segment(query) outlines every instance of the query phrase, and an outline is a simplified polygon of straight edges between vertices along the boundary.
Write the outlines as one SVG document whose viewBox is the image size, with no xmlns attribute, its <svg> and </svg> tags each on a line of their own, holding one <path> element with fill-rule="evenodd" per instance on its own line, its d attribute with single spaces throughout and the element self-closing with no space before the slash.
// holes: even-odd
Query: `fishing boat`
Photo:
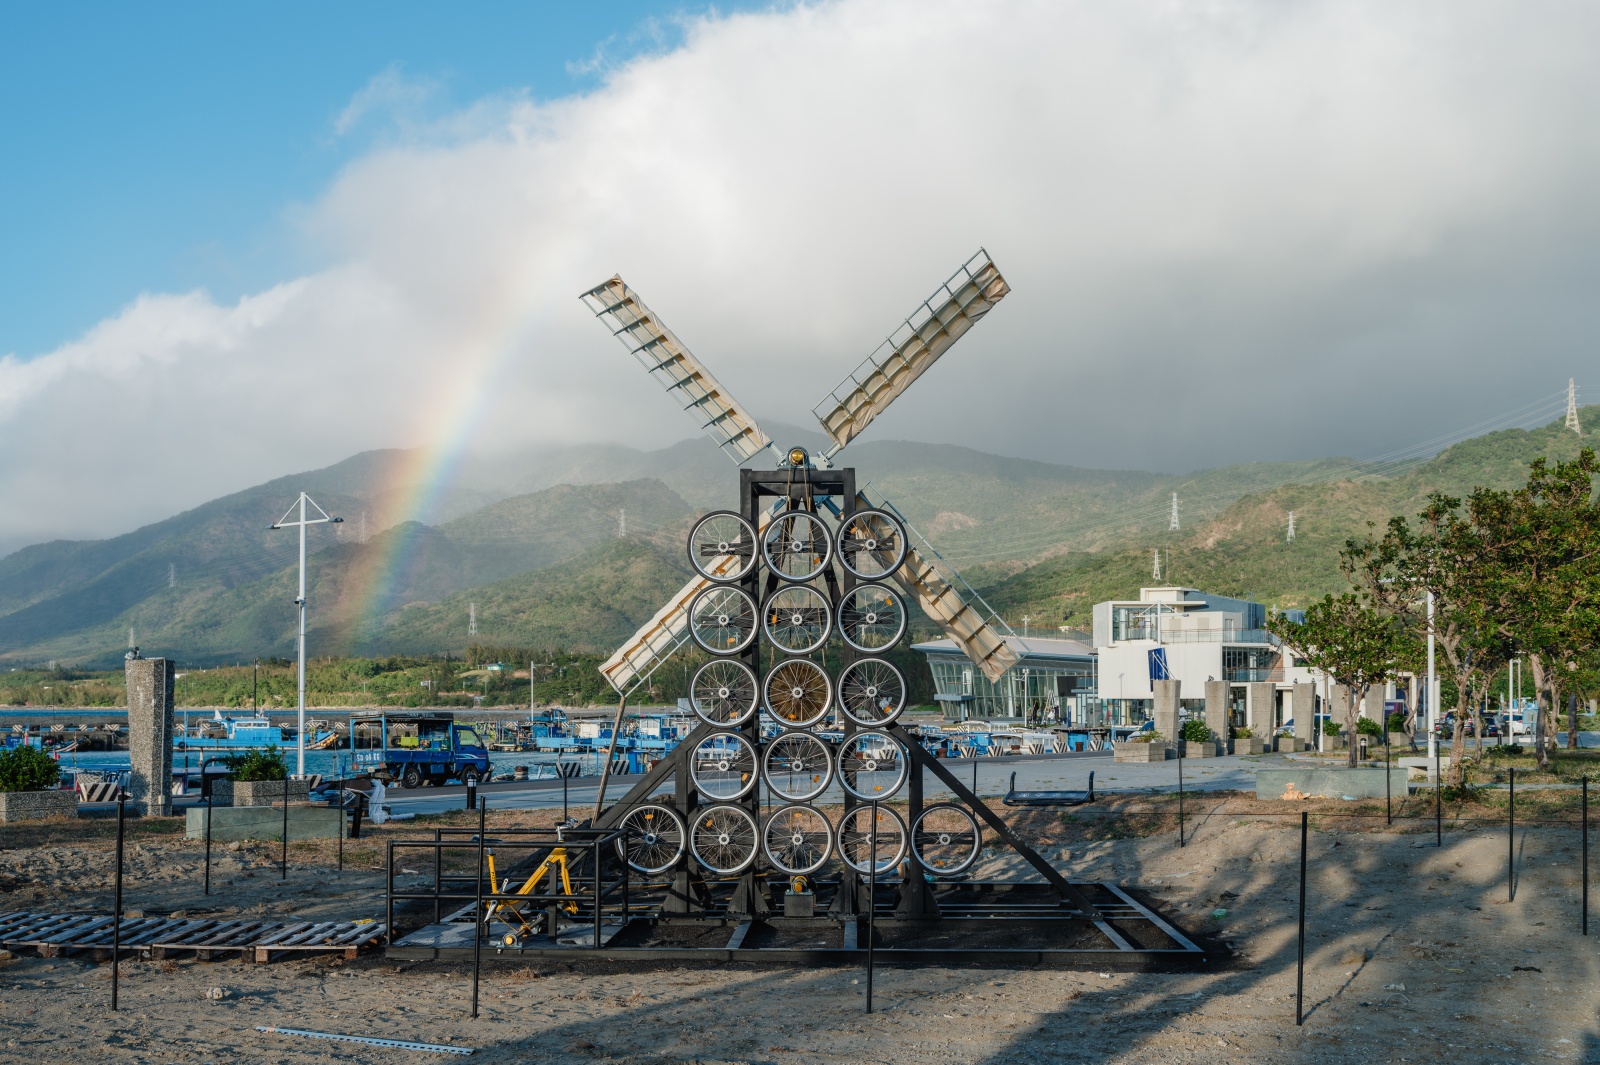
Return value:
<svg viewBox="0 0 1600 1065">
<path fill-rule="evenodd" d="M 181 735 L 174 740 L 174 751 L 242 750 L 260 750 L 269 747 L 286 747 L 294 743 L 292 729 L 272 724 L 266 717 L 238 718 L 224 718 L 217 711 L 213 719 L 200 725 L 195 735 Z M 330 730 L 319 730 L 307 737 L 307 749 L 319 749 L 330 745 L 337 740 L 337 733 Z"/>
</svg>

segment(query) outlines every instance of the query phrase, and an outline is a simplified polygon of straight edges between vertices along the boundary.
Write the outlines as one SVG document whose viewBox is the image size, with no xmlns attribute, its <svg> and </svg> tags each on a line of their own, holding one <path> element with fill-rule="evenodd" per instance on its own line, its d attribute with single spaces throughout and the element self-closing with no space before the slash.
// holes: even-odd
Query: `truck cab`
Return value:
<svg viewBox="0 0 1600 1065">
<path fill-rule="evenodd" d="M 490 765 L 487 744 L 472 725 L 455 722 L 452 713 L 431 712 L 370 711 L 353 714 L 351 734 L 354 762 L 359 769 L 409 789 L 425 784 L 440 786 L 453 781 L 469 783 L 488 777 Z"/>
</svg>

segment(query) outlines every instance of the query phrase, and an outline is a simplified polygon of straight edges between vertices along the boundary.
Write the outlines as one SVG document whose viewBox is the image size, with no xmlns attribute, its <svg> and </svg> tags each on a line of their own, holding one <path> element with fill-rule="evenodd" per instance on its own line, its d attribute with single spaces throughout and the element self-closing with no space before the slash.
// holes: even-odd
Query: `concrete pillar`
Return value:
<svg viewBox="0 0 1600 1065">
<path fill-rule="evenodd" d="M 1180 680 L 1156 680 L 1152 682 L 1154 697 L 1154 728 L 1168 743 L 1175 743 L 1178 739 L 1178 725 L 1180 698 Z"/>
<path fill-rule="evenodd" d="M 1207 680 L 1205 687 L 1205 723 L 1220 740 L 1226 742 L 1228 735 L 1228 707 L 1230 692 L 1230 685 L 1224 681 Z"/>
<path fill-rule="evenodd" d="M 128 658 L 125 664 L 128 712 L 129 750 L 132 772 L 128 791 L 131 804 L 146 816 L 166 816 L 171 814 L 172 747 L 174 731 L 173 695 L 175 662 L 162 658 Z"/>
<path fill-rule="evenodd" d="M 1294 724 L 1294 737 L 1309 744 L 1313 738 L 1313 728 L 1316 706 L 1315 685 L 1311 682 L 1300 682 L 1293 686 L 1291 706 L 1291 714 Z"/>
<path fill-rule="evenodd" d="M 1247 722 L 1254 735 L 1265 740 L 1272 736 L 1275 724 L 1276 686 L 1273 682 L 1253 682 L 1247 686 Z"/>
</svg>

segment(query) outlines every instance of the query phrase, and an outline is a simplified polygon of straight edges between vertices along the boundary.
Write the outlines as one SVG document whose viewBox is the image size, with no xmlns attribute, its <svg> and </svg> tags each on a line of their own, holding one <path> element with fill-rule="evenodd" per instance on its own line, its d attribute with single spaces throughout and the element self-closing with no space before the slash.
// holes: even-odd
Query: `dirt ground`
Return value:
<svg viewBox="0 0 1600 1065">
<path fill-rule="evenodd" d="M 1210 797 L 1187 808 L 1188 845 L 1177 847 L 1173 804 L 1163 799 L 1076 812 L 1029 811 L 1013 822 L 1074 879 L 1108 879 L 1130 886 L 1186 929 L 1235 947 L 1210 973 L 1172 974 L 935 968 L 877 971 L 874 1014 L 865 1015 L 863 971 L 703 967 L 571 969 L 565 966 L 485 965 L 480 1019 L 469 1018 L 469 965 L 396 963 L 375 954 L 355 960 L 124 962 L 120 1013 L 109 1012 L 109 964 L 23 955 L 0 969 L 0 1062 L 87 1059 L 109 1062 L 395 1062 L 413 1053 L 256 1032 L 254 1026 L 279 1026 L 475 1047 L 473 1060 L 643 1063 L 778 1062 L 993 1063 L 1006 1062 L 1461 1062 L 1600 1061 L 1600 922 L 1588 940 L 1579 934 L 1579 835 L 1572 827 L 1534 824 L 1517 831 L 1517 897 L 1508 902 L 1506 827 L 1453 823 L 1437 850 L 1430 820 L 1384 831 L 1383 822 L 1318 817 L 1310 837 L 1305 1027 L 1294 1027 L 1298 822 L 1240 797 Z M 178 839 L 173 822 L 140 823 L 128 848 L 127 907 L 151 913 L 215 910 L 347 918 L 382 917 L 381 832 L 348 850 L 345 875 L 332 873 L 332 845 L 293 845 L 287 884 L 279 884 L 274 844 L 218 848 L 212 901 L 200 897 L 198 846 Z M 110 844 L 105 824 L 0 827 L 0 909 L 102 908 L 110 904 Z M 1004 847 L 992 847 L 976 875 L 1021 877 L 1026 870 Z M 496 815 L 496 824 L 533 823 L 543 815 Z M 1349 812 L 1351 804 L 1318 803 L 1319 812 Z"/>
</svg>

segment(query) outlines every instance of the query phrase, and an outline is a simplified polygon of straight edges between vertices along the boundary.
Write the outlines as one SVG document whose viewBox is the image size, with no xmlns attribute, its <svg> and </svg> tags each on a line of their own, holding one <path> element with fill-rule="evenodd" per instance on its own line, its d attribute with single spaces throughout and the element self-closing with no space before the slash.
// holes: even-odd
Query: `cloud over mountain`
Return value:
<svg viewBox="0 0 1600 1065">
<path fill-rule="evenodd" d="M 1597 327 L 1592 101 L 1600 84 L 1600 10 L 1576 4 L 962 3 L 831 2 L 697 21 L 678 48 L 626 62 L 594 93 L 550 102 L 508 94 L 424 123 L 413 116 L 295 217 L 327 265 L 226 307 L 200 293 L 144 295 L 58 351 L 0 360 L 0 552 L 40 538 L 117 532 L 237 487 L 375 446 L 435 444 L 445 477 L 453 454 L 547 439 L 666 443 L 685 425 L 576 301 L 579 291 L 619 271 L 760 418 L 794 422 L 971 251 L 986 244 L 1014 293 L 871 431 L 1088 465 L 1184 469 L 1246 459 L 1377 453 L 1547 394 L 1587 366 Z M 345 112 L 419 98 L 399 81 Z"/>
</svg>

